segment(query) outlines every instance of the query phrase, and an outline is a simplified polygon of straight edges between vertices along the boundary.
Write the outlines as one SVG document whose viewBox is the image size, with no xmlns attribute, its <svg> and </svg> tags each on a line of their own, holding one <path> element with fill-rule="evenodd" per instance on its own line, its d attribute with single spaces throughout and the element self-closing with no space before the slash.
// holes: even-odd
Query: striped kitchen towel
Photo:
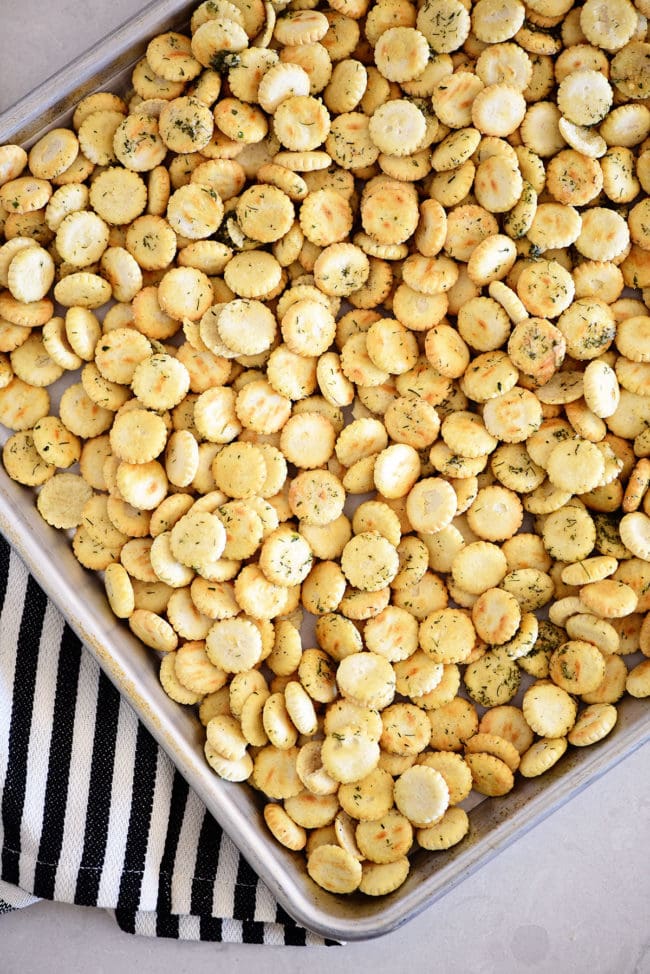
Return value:
<svg viewBox="0 0 650 974">
<path fill-rule="evenodd" d="M 121 929 L 134 933 L 182 939 L 298 945 L 322 944 L 327 942 L 297 925 L 274 899 L 119 694 L 0 535 L 0 913 L 46 899 L 111 909 Z"/>
</svg>

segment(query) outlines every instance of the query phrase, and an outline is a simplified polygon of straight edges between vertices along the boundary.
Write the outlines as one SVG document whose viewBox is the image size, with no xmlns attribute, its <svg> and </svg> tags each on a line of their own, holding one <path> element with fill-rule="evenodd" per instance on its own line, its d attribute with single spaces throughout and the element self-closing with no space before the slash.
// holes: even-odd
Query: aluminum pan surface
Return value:
<svg viewBox="0 0 650 974">
<path fill-rule="evenodd" d="M 0 529 L 108 675 L 278 900 L 298 922 L 323 936 L 338 940 L 360 940 L 384 935 L 417 915 L 545 817 L 650 738 L 647 702 L 628 698 L 620 704 L 618 725 L 606 740 L 590 748 L 569 750 L 558 765 L 541 779 L 518 780 L 515 790 L 502 799 L 484 801 L 470 812 L 471 834 L 456 848 L 437 854 L 416 853 L 408 880 L 395 894 L 377 900 L 361 896 L 335 897 L 316 887 L 306 875 L 302 858 L 283 849 L 270 836 L 262 820 L 260 799 L 252 789 L 218 780 L 203 758 L 203 732 L 193 714 L 167 697 L 158 682 L 157 659 L 110 613 L 99 578 L 83 569 L 74 557 L 67 538 L 44 523 L 35 509 L 33 492 L 11 481 L 0 468 Z M 120 91 L 128 81 L 130 70 L 153 34 L 184 22 L 196 3 L 183 0 L 159 0 L 0 116 L 0 143 L 14 141 L 30 145 L 47 129 L 65 123 L 78 99 L 100 87 Z"/>
</svg>

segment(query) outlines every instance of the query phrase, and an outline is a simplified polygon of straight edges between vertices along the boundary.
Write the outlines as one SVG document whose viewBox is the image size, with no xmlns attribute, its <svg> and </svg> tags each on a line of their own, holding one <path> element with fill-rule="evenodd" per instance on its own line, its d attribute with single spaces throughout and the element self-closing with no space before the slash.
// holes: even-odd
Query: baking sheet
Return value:
<svg viewBox="0 0 650 974">
<path fill-rule="evenodd" d="M 68 538 L 42 521 L 34 506 L 34 492 L 12 482 L 0 468 L 0 529 L 106 672 L 282 905 L 298 922 L 324 936 L 339 940 L 361 940 L 385 934 L 411 919 L 628 754 L 650 739 L 647 702 L 628 698 L 618 705 L 619 720 L 612 734 L 599 744 L 583 749 L 570 749 L 555 768 L 539 779 L 518 779 L 514 791 L 502 798 L 485 800 L 470 811 L 471 833 L 459 846 L 442 853 L 415 852 L 408 881 L 392 895 L 377 900 L 361 896 L 335 897 L 315 886 L 306 874 L 303 857 L 280 847 L 267 831 L 261 816 L 261 798 L 250 788 L 219 780 L 207 765 L 203 756 L 204 732 L 193 712 L 171 701 L 158 683 L 158 657 L 132 636 L 126 625 L 115 619 L 105 601 L 101 579 L 79 566 L 70 549 Z M 131 70 L 153 34 L 182 24 L 196 4 L 171 0 L 155 3 L 0 116 L 0 143 L 12 141 L 29 146 L 51 127 L 67 123 L 74 105 L 86 94 L 97 89 L 125 90 Z"/>
</svg>

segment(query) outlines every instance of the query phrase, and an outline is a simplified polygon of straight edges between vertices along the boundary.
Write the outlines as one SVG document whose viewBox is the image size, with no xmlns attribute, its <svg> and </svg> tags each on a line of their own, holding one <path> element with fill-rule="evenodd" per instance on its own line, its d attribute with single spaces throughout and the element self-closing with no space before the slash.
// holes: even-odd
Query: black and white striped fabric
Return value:
<svg viewBox="0 0 650 974">
<path fill-rule="evenodd" d="M 96 664 L 4 539 L 0 536 L 0 913 L 46 899 L 112 909 L 120 928 L 133 933 L 181 939 L 299 945 L 323 944 L 327 942 L 298 926 L 277 903 Z"/>
</svg>

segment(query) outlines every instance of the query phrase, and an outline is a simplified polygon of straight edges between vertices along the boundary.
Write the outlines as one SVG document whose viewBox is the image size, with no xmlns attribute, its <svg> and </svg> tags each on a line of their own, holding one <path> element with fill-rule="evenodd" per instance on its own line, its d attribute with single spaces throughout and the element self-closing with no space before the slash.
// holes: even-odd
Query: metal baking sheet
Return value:
<svg viewBox="0 0 650 974">
<path fill-rule="evenodd" d="M 618 705 L 619 719 L 614 731 L 601 743 L 585 749 L 571 748 L 553 769 L 539 779 L 518 779 L 514 790 L 503 798 L 483 800 L 470 811 L 471 833 L 458 847 L 439 853 L 414 852 L 412 869 L 406 883 L 392 895 L 375 899 L 363 896 L 335 897 L 318 888 L 307 876 L 302 857 L 279 846 L 268 832 L 262 818 L 260 797 L 250 787 L 221 781 L 209 768 L 203 756 L 204 731 L 194 713 L 170 700 L 159 685 L 157 655 L 146 648 L 110 613 L 100 577 L 82 568 L 72 554 L 68 537 L 48 526 L 36 512 L 34 492 L 13 483 L 0 468 L 0 529 L 110 678 L 277 899 L 300 924 L 328 938 L 343 941 L 363 940 L 384 935 L 406 923 L 650 738 L 647 701 L 627 698 Z M 153 34 L 185 23 L 196 4 L 183 0 L 164 0 L 154 3 L 0 116 L 0 143 L 17 142 L 27 147 L 50 128 L 67 123 L 77 100 L 94 90 L 125 91 L 132 68 Z"/>
</svg>

